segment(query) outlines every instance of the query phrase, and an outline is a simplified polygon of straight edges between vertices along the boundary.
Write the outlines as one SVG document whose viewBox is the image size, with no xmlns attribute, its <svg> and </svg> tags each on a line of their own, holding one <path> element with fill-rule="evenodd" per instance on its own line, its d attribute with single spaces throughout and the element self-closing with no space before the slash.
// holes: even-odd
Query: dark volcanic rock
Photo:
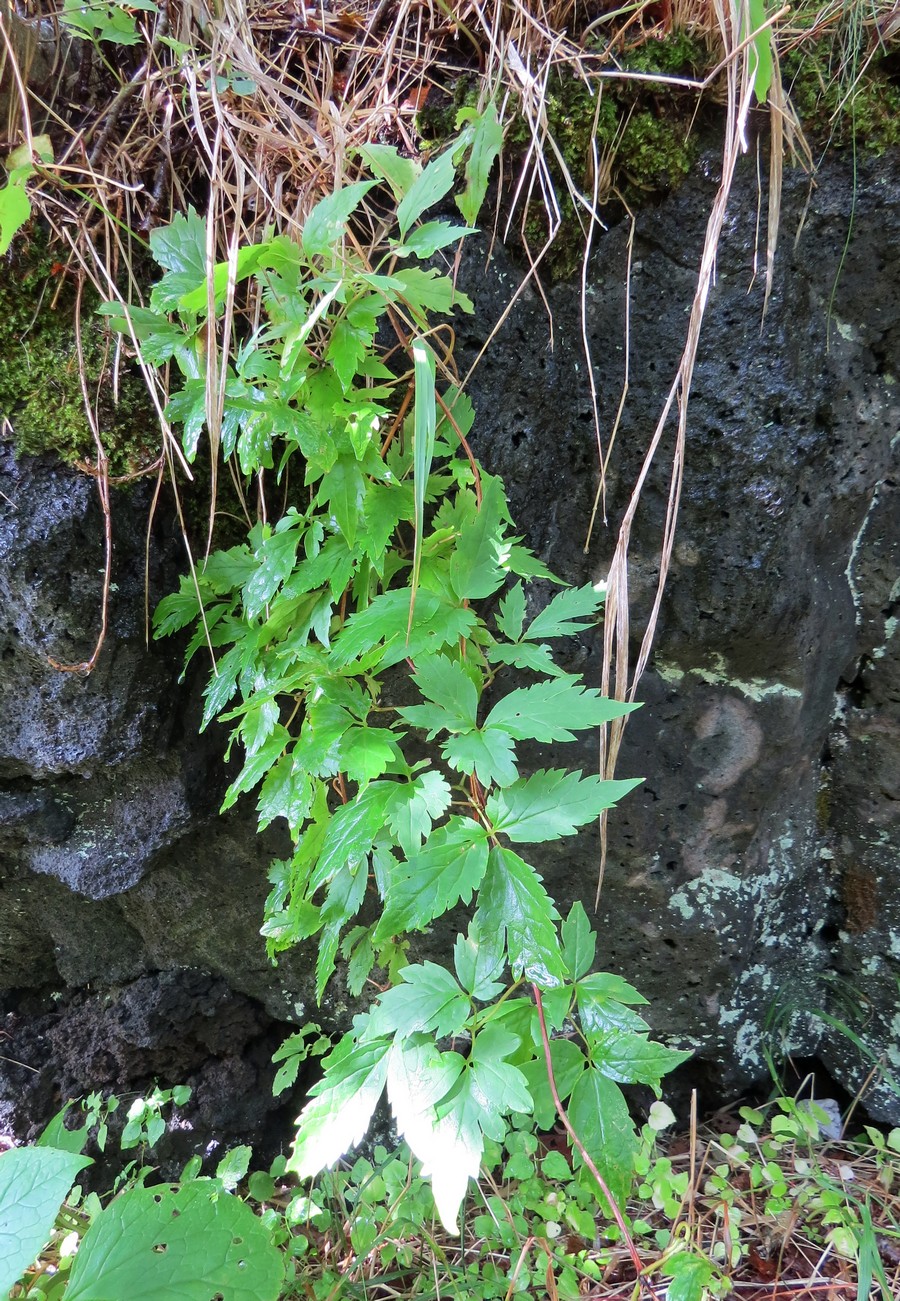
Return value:
<svg viewBox="0 0 900 1301">
<path fill-rule="evenodd" d="M 852 239 L 841 263 L 854 193 L 848 164 L 828 162 L 811 194 L 802 174 L 787 175 L 774 293 L 761 330 L 762 285 L 755 275 L 756 167 L 745 159 L 730 208 L 695 373 L 679 531 L 650 668 L 638 692 L 645 705 L 629 722 L 619 773 L 647 779 L 610 819 L 610 850 L 598 919 L 601 964 L 624 972 L 650 999 L 655 1029 L 696 1050 L 706 1076 L 731 1091 L 764 1074 L 766 1051 L 816 1054 L 852 1092 L 879 1059 L 900 1074 L 897 978 L 900 973 L 900 682 L 897 658 L 900 539 L 896 462 L 900 421 L 900 159 L 860 167 Z M 148 502 L 138 491 L 113 497 L 116 550 L 109 636 L 91 677 L 57 673 L 47 660 L 81 661 L 91 653 L 99 621 L 103 531 L 93 483 L 44 460 L 16 462 L 5 444 L 0 457 L 0 982 L 9 1016 L 10 1056 L 39 1067 L 38 1081 L 0 1061 L 6 1123 L 18 1133 L 47 1116 L 65 1092 L 193 1081 L 197 1129 L 258 1135 L 269 1109 L 266 1063 L 280 1022 L 306 1019 L 312 964 L 300 953 L 270 967 L 258 933 L 268 863 L 285 848 L 277 829 L 257 838 L 252 799 L 220 820 L 222 732 L 197 737 L 199 681 L 178 686 L 178 649 L 143 644 L 143 544 Z M 542 296 L 526 288 L 473 376 L 476 449 L 490 470 L 503 474 L 519 527 L 556 572 L 574 583 L 604 577 L 622 512 L 678 361 L 717 170 L 712 154 L 673 198 L 638 217 L 632 266 L 630 385 L 605 485 L 609 521 L 582 550 L 596 490 L 597 456 L 577 285 L 545 286 L 553 321 L 553 349 Z M 605 439 L 609 438 L 623 382 L 627 228 L 620 224 L 596 240 L 584 311 Z M 648 478 L 635 528 L 630 582 L 637 627 L 652 604 L 669 487 L 670 433 Z M 458 320 L 461 371 L 473 359 L 522 274 L 501 248 L 484 273 L 484 247 L 464 259 L 461 281 L 476 300 L 476 317 Z M 543 848 L 539 865 L 561 906 L 594 896 L 600 847 L 589 835 Z M 177 536 L 154 524 L 152 601 L 174 586 L 181 561 Z M 528 762 L 597 766 L 592 740 L 527 756 Z M 572 667 L 599 682 L 599 644 L 585 637 L 567 650 Z M 898 1098 L 882 1081 L 867 1095 L 874 1113 L 900 1121 Z M 348 1010 L 336 1004 L 325 1019 L 338 1024 Z M 861 1054 L 839 1022 L 867 1045 Z"/>
</svg>

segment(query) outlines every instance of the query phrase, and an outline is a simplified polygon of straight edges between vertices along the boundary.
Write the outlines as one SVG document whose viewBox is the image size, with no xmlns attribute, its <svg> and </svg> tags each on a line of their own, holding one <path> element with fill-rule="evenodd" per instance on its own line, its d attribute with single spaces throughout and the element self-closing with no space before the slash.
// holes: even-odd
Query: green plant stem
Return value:
<svg viewBox="0 0 900 1301">
<path fill-rule="evenodd" d="M 586 1166 L 595 1179 L 609 1205 L 636 1270 L 639 1293 L 643 1291 L 642 1276 L 643 1264 L 620 1209 L 607 1184 L 570 1122 L 559 1095 L 553 1070 L 549 1035 L 547 1029 L 540 988 L 535 984 L 531 984 L 535 1000 L 549 1084 L 557 1114 L 566 1131 Z"/>
</svg>

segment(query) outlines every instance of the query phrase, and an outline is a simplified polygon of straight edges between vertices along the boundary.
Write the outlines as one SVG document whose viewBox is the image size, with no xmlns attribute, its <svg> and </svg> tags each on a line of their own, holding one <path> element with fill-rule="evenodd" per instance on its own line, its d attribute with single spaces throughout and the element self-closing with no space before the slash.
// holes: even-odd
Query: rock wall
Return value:
<svg viewBox="0 0 900 1301">
<path fill-rule="evenodd" d="M 697 1051 L 693 1079 L 709 1079 L 720 1097 L 765 1074 L 766 1052 L 816 1055 L 851 1093 L 877 1069 L 865 1096 L 873 1114 L 900 1122 L 900 1103 L 884 1072 L 900 1074 L 900 829 L 900 683 L 897 664 L 900 532 L 896 477 L 900 421 L 900 159 L 861 167 L 852 233 L 842 265 L 854 195 L 847 162 L 827 162 L 812 189 L 800 173 L 787 176 L 775 290 L 764 326 L 757 261 L 755 164 L 748 158 L 740 171 L 707 314 L 690 411 L 687 464 L 676 554 L 640 712 L 630 721 L 619 771 L 648 779 L 611 820 L 610 854 L 600 906 L 601 964 L 626 973 L 650 999 L 654 1028 Z M 277 830 L 257 838 L 252 800 L 222 819 L 215 813 L 226 783 L 219 730 L 197 736 L 199 678 L 178 684 L 178 648 L 144 644 L 144 539 L 150 494 L 138 488 L 114 496 L 116 551 L 109 636 L 89 679 L 50 668 L 89 656 L 99 620 L 102 526 L 92 481 L 45 459 L 17 459 L 3 443 L 0 463 L 0 1009 L 6 1016 L 0 1066 L 0 1127 L 21 1133 L 48 1116 L 56 1099 L 96 1088 L 139 1089 L 154 1078 L 196 1086 L 181 1152 L 213 1131 L 260 1145 L 284 1117 L 269 1097 L 269 1057 L 286 1024 L 314 1014 L 308 958 L 293 954 L 272 969 L 258 935 L 268 862 L 284 848 Z M 678 360 L 717 166 L 713 153 L 679 193 L 637 218 L 631 308 L 631 383 L 608 481 L 609 525 L 582 551 L 597 475 L 578 285 L 525 291 L 473 377 L 478 455 L 505 479 L 518 524 L 552 568 L 575 583 L 605 574 L 619 517 Z M 584 312 L 607 432 L 622 389 L 627 227 L 619 223 L 597 240 Z M 459 324 L 461 365 L 474 358 L 522 271 L 498 246 L 486 274 L 483 249 L 470 252 L 461 274 L 478 312 Z M 638 616 L 652 598 L 667 490 L 665 447 L 645 492 L 633 548 L 632 583 Z M 593 900 L 598 861 L 597 841 L 548 846 L 541 866 L 558 901 Z M 151 601 L 173 587 L 181 564 L 179 537 L 160 512 L 151 530 Z M 578 668 L 597 681 L 600 647 L 587 641 L 575 651 Z M 347 1011 L 338 998 L 318 1019 L 336 1026 Z M 594 743 L 582 746 L 576 762 L 596 766 Z"/>
</svg>

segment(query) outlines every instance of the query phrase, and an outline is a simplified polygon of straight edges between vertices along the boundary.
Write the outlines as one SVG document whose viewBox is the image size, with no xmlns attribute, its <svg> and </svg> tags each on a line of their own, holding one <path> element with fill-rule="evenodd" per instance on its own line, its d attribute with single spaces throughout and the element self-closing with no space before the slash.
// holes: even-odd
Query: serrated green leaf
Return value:
<svg viewBox="0 0 900 1301">
<path fill-rule="evenodd" d="M 533 1105 L 526 1079 L 520 1069 L 504 1060 L 521 1047 L 521 1039 L 506 1027 L 490 1022 L 474 1037 L 470 1057 L 470 1070 L 473 1092 L 481 1102 L 486 1114 L 517 1112 L 528 1115 L 532 1110 Z M 503 1136 L 498 1127 L 489 1128 L 483 1119 L 482 1126 L 490 1136 L 501 1142 Z"/>
<path fill-rule="evenodd" d="M 488 865 L 480 891 L 476 921 L 483 930 L 505 935 L 511 970 L 515 978 L 525 977 L 543 987 L 550 988 L 561 984 L 565 977 L 565 965 L 556 930 L 557 912 L 534 869 L 509 849 L 494 847 L 490 853 Z"/>
<path fill-rule="evenodd" d="M 324 1062 L 325 1076 L 311 1091 L 313 1096 L 298 1118 L 298 1133 L 286 1168 L 301 1179 L 311 1177 L 331 1165 L 360 1141 L 365 1133 L 386 1081 L 389 1044 L 385 1039 L 358 1045 L 352 1034 L 347 1034 Z"/>
<path fill-rule="evenodd" d="M 73 1262 L 66 1290 L 66 1301 L 108 1301 L 112 1297 L 140 1301 L 159 1301 L 163 1297 L 178 1297 L 180 1301 L 210 1301 L 217 1296 L 227 1296 L 230 1301 L 277 1301 L 284 1275 L 281 1255 L 272 1244 L 269 1232 L 244 1202 L 227 1194 L 219 1181 L 199 1178 L 179 1186 L 136 1187 L 121 1194 L 92 1220 Z"/>
<path fill-rule="evenodd" d="M 262 785 L 258 799 L 259 829 L 263 830 L 279 817 L 284 817 L 293 836 L 297 836 L 311 806 L 312 788 L 309 776 L 299 765 L 293 753 L 286 753 L 270 768 Z"/>
<path fill-rule="evenodd" d="M 252 755 L 248 756 L 240 774 L 228 788 L 220 810 L 221 813 L 233 806 L 239 795 L 252 789 L 264 776 L 279 758 L 290 741 L 290 735 L 283 726 L 277 725 L 269 739 Z"/>
<path fill-rule="evenodd" d="M 505 575 L 498 562 L 498 546 L 505 524 L 506 506 L 500 480 L 484 475 L 482 501 L 472 522 L 462 528 L 450 562 L 450 575 L 454 590 L 460 599 L 480 600 L 489 596 L 502 585 Z"/>
<path fill-rule="evenodd" d="M 397 210 L 397 220 L 401 235 L 405 238 L 412 225 L 427 209 L 440 201 L 452 188 L 455 177 L 455 170 L 452 150 L 447 150 L 435 160 L 429 162 L 409 187 Z"/>
<path fill-rule="evenodd" d="M 505 965 L 502 953 L 496 944 L 485 943 L 476 926 L 470 923 L 468 936 L 458 935 L 454 947 L 454 964 L 457 976 L 463 988 L 475 998 L 484 1002 L 490 1001 L 502 992 L 503 986 L 499 980 Z"/>
<path fill-rule="evenodd" d="M 352 865 L 335 872 L 329 884 L 325 900 L 321 908 L 319 919 L 321 929 L 318 940 L 318 949 L 316 965 L 316 1000 L 321 1005 L 324 991 L 335 969 L 341 930 L 347 922 L 356 916 L 363 902 L 368 882 L 368 870 L 358 864 Z"/>
<path fill-rule="evenodd" d="M 446 761 L 457 770 L 469 775 L 475 772 L 480 783 L 487 788 L 494 784 L 505 787 L 517 781 L 518 772 L 514 747 L 508 733 L 498 729 L 478 729 L 463 734 L 451 736 L 442 744 L 441 752 Z"/>
<path fill-rule="evenodd" d="M 463 1059 L 458 1053 L 439 1052 L 433 1041 L 415 1038 L 392 1045 L 388 1072 L 388 1095 L 399 1132 L 422 1164 L 423 1177 L 431 1177 L 435 1202 L 444 1227 L 451 1233 L 457 1233 L 457 1215 L 470 1178 L 477 1177 L 483 1148 L 483 1137 L 477 1121 L 478 1108 L 468 1102 L 468 1094 L 457 1095 L 449 1114 L 439 1117 L 434 1107 L 452 1090 L 463 1069 Z"/>
<path fill-rule="evenodd" d="M 646 1034 L 627 1034 L 617 1027 L 601 1035 L 593 1034 L 590 1039 L 591 1058 L 594 1065 L 609 1078 L 621 1083 L 641 1083 L 649 1085 L 658 1091 L 659 1081 L 666 1074 L 690 1058 L 691 1053 L 673 1050 L 650 1040 Z"/>
<path fill-rule="evenodd" d="M 392 250 L 396 256 L 406 256 L 412 254 L 421 259 L 431 258 L 437 251 L 474 232 L 473 228 L 464 226 L 456 226 L 440 221 L 431 221 L 413 229 L 402 243 L 396 244 Z"/>
<path fill-rule="evenodd" d="M 390 728 L 366 727 L 349 727 L 342 739 L 339 754 L 340 767 L 352 781 L 364 783 L 382 775 L 397 758 L 398 748 L 396 739 Z"/>
<path fill-rule="evenodd" d="M 529 625 L 524 635 L 529 640 L 538 640 L 549 637 L 567 636 L 588 630 L 595 622 L 595 616 L 603 604 L 606 593 L 597 591 L 591 584 L 578 588 L 568 588 L 557 594 Z"/>
<path fill-rule="evenodd" d="M 597 817 L 639 783 L 638 779 L 606 781 L 594 775 L 583 777 L 580 771 L 554 770 L 539 770 L 527 779 L 521 779 L 490 796 L 486 804 L 486 812 L 496 832 L 504 834 L 516 843 L 534 843 L 552 840 L 572 834 L 581 826 Z"/>
<path fill-rule="evenodd" d="M 345 950 L 346 939 L 342 945 L 342 952 L 349 957 L 347 971 L 347 985 L 352 997 L 358 997 L 362 991 L 375 963 L 376 956 L 372 937 L 375 927 L 356 928 L 361 932 L 349 950 Z"/>
<path fill-rule="evenodd" d="M 254 554 L 258 566 L 245 585 L 243 595 L 247 617 L 252 620 L 261 613 L 279 587 L 293 572 L 300 535 L 296 527 L 271 535 L 262 541 Z"/>
<path fill-rule="evenodd" d="M 475 727 L 479 695 L 473 679 L 460 664 L 442 655 L 436 655 L 423 660 L 416 668 L 414 678 L 424 698 L 441 707 L 445 720 L 440 726 L 450 731 L 467 731 Z M 410 710 L 399 709 L 398 713 L 405 718 L 409 716 Z"/>
<path fill-rule="evenodd" d="M 11 180 L 0 189 L 0 257 L 6 254 L 15 235 L 30 220 L 32 209 L 31 202 L 26 191 L 24 181 L 16 182 Z"/>
<path fill-rule="evenodd" d="M 387 811 L 388 823 L 406 857 L 411 859 L 419 850 L 423 841 L 430 835 L 433 823 L 445 813 L 451 802 L 451 790 L 444 777 L 434 769 L 423 773 L 408 785 L 398 785 Z"/>
<path fill-rule="evenodd" d="M 306 256 L 327 256 L 344 233 L 349 219 L 364 197 L 375 186 L 376 181 L 360 181 L 343 187 L 319 201 L 306 218 L 301 237 L 301 243 Z"/>
<path fill-rule="evenodd" d="M 549 647 L 545 644 L 537 644 L 523 642 L 512 645 L 497 642 L 488 649 L 487 656 L 489 662 L 506 664 L 519 669 L 525 669 L 545 675 L 559 678 L 568 676 L 567 671 L 554 663 Z"/>
<path fill-rule="evenodd" d="M 457 116 L 457 127 L 467 122 L 471 140 L 469 154 L 465 167 L 466 186 L 464 192 L 456 198 L 457 205 L 468 225 L 473 226 L 484 201 L 491 169 L 502 149 L 503 131 L 498 119 L 494 104 L 490 103 L 480 115 L 472 108 L 461 109 Z"/>
<path fill-rule="evenodd" d="M 497 617 L 497 625 L 501 632 L 512 642 L 519 642 L 523 628 L 526 602 L 523 584 L 519 582 L 510 589 L 500 601 Z"/>
<path fill-rule="evenodd" d="M 333 663 L 339 668 L 347 665 L 383 642 L 386 648 L 380 662 L 386 668 L 408 657 L 415 661 L 418 656 L 435 654 L 443 648 L 469 636 L 476 621 L 475 613 L 421 588 L 417 594 L 412 626 L 407 643 L 407 629 L 410 603 L 409 588 L 403 588 L 381 594 L 373 599 L 367 608 L 349 619 L 334 644 Z"/>
<path fill-rule="evenodd" d="M 568 1108 L 569 1119 L 585 1148 L 599 1170 L 616 1201 L 621 1205 L 630 1191 L 634 1172 L 634 1161 L 639 1145 L 624 1096 L 618 1086 L 596 1069 L 590 1068 L 579 1077 L 573 1089 Z M 580 1153 L 574 1148 L 572 1157 L 577 1168 L 584 1165 Z M 592 1178 L 590 1184 L 597 1187 Z"/>
<path fill-rule="evenodd" d="M 445 968 L 428 961 L 403 968 L 400 974 L 402 982 L 382 994 L 371 1013 L 371 1032 L 378 1036 L 394 1035 L 400 1039 L 422 1032 L 432 1032 L 438 1039 L 453 1035 L 463 1028 L 471 1012 L 470 1000 L 453 977 Z"/>
<path fill-rule="evenodd" d="M 32 1265 L 51 1235 L 57 1214 L 78 1172 L 93 1162 L 79 1153 L 41 1146 L 8 1149 L 0 1154 L 0 1295 L 6 1295 L 28 1267 Z"/>
<path fill-rule="evenodd" d="M 451 278 L 432 268 L 428 270 L 411 266 L 398 269 L 392 277 L 406 303 L 423 323 L 429 313 L 451 314 L 456 307 L 470 314 L 474 311 L 474 305 L 469 297 L 455 286 Z"/>
<path fill-rule="evenodd" d="M 328 503 L 333 514 L 335 521 L 349 548 L 354 547 L 362 514 L 366 485 L 357 460 L 351 456 L 341 456 L 323 478 L 315 500 L 317 504 Z"/>
<path fill-rule="evenodd" d="M 582 1050 L 573 1040 L 564 1038 L 550 1039 L 550 1052 L 555 1082 L 561 1102 L 565 1103 L 576 1083 L 587 1067 L 587 1061 Z M 521 1067 L 534 1102 L 534 1117 L 537 1127 L 542 1130 L 552 1130 L 559 1119 L 549 1083 L 545 1059 L 542 1052 L 539 1057 Z"/>
<path fill-rule="evenodd" d="M 376 930 L 376 943 L 424 926 L 460 901 L 468 903 L 481 882 L 488 859 L 487 831 L 471 819 L 457 816 L 433 831 L 423 848 L 404 865 L 403 874 L 392 881 L 386 910 Z"/>
<path fill-rule="evenodd" d="M 575 740 L 574 731 L 596 727 L 632 712 L 638 706 L 603 697 L 598 690 L 581 686 L 576 678 L 567 676 L 512 691 L 495 705 L 485 721 L 485 728 L 501 728 L 515 739 L 532 739 L 543 742 Z"/>
<path fill-rule="evenodd" d="M 577 900 L 572 906 L 568 915 L 561 928 L 563 950 L 570 977 L 574 981 L 578 981 L 589 972 L 594 961 L 596 950 L 597 937 L 592 929 L 583 905 Z"/>
<path fill-rule="evenodd" d="M 167 271 L 191 274 L 197 281 L 206 279 L 206 224 L 193 208 L 189 207 L 187 213 L 176 215 L 168 226 L 155 228 L 150 234 L 150 248 L 154 260 Z"/>
<path fill-rule="evenodd" d="M 393 782 L 370 783 L 351 801 L 340 806 L 333 814 L 328 825 L 318 862 L 310 880 L 310 891 L 314 891 L 342 870 L 358 866 L 370 853 L 376 837 L 384 825 L 386 809 L 392 797 Z"/>
<path fill-rule="evenodd" d="M 645 1005 L 649 1001 L 622 977 L 613 973 L 597 972 L 578 980 L 578 992 L 585 1000 L 601 1002 L 614 1000 L 622 1004 Z"/>
<path fill-rule="evenodd" d="M 397 200 L 402 200 L 411 188 L 422 170 L 420 165 L 413 160 L 401 156 L 395 147 L 381 144 L 365 144 L 359 148 L 359 154 L 368 169 L 378 177 L 388 182 Z"/>
</svg>

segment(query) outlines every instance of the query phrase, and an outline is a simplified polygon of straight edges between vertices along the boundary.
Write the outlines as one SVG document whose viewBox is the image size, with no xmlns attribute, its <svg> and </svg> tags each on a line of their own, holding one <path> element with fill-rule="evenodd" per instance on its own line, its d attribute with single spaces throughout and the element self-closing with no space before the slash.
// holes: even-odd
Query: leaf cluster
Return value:
<svg viewBox="0 0 900 1301">
<path fill-rule="evenodd" d="M 186 661 L 205 648 L 215 656 L 202 721 L 225 721 L 244 760 L 222 806 L 255 789 L 261 828 L 283 818 L 293 835 L 293 854 L 272 866 L 263 930 L 270 955 L 315 937 L 318 999 L 341 963 L 354 996 L 380 971 L 380 997 L 324 1059 L 324 1076 L 302 1114 L 290 1170 L 312 1177 L 360 1141 L 385 1088 L 400 1132 L 430 1175 L 443 1223 L 454 1227 L 469 1178 L 477 1175 L 487 1140 L 501 1142 L 512 1123 L 548 1127 L 555 1115 L 543 1052 L 550 1051 L 557 1087 L 610 1187 L 622 1196 L 631 1175 L 636 1136 L 619 1084 L 637 1080 L 652 1085 L 684 1056 L 650 1042 L 646 1023 L 631 1009 L 641 996 L 615 977 L 590 973 L 595 941 L 580 907 L 563 924 L 524 848 L 575 835 L 636 785 L 554 766 L 523 772 L 518 747 L 524 742 L 564 744 L 627 713 L 633 706 L 603 696 L 557 662 L 560 640 L 592 632 L 602 604 L 602 590 L 564 587 L 541 606 L 529 587 L 535 578 L 562 586 L 515 534 L 502 482 L 478 465 L 467 440 L 475 418 L 432 318 L 473 306 L 434 259 L 472 229 L 500 139 L 493 108 L 467 115 L 459 138 L 424 167 L 382 144 L 365 146 L 362 160 L 373 174 L 326 197 L 308 214 L 298 243 L 281 236 L 237 249 L 230 263 L 208 266 L 205 224 L 192 212 L 152 235 L 152 251 L 164 274 L 131 322 L 147 364 L 175 363 L 185 380 L 165 409 L 191 461 L 205 431 L 239 473 L 278 488 L 283 506 L 260 514 L 245 543 L 207 556 L 155 612 L 158 637 L 191 628 Z M 227 296 L 240 281 L 258 305 L 259 326 L 235 347 L 222 380 L 223 407 L 212 413 L 203 357 Z M 455 943 L 453 971 L 430 962 L 408 964 L 409 938 L 459 906 L 471 909 L 471 926 Z M 426 216 L 451 191 L 461 166 L 466 184 L 457 199 L 466 227 Z M 278 1087 L 288 1083 L 300 1057 L 292 1049 L 281 1058 Z M 378 218 L 380 237 L 366 254 L 358 231 Z M 549 1031 L 522 982 L 544 991 Z M 398 340 L 385 356 L 384 336 Z"/>
</svg>

